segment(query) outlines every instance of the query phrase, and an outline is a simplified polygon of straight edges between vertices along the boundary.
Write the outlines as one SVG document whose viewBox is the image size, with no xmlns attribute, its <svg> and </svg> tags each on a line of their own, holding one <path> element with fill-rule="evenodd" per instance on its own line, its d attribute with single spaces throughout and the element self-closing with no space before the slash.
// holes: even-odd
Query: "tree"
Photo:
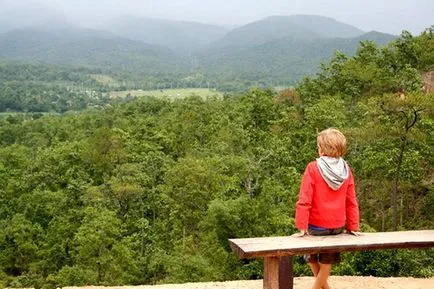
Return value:
<svg viewBox="0 0 434 289">
<path fill-rule="evenodd" d="M 401 95 L 399 97 L 393 96 L 387 99 L 385 103 L 381 105 L 383 111 L 390 116 L 390 120 L 397 126 L 394 130 L 399 138 L 400 144 L 398 149 L 398 153 L 396 157 L 396 162 L 391 195 L 393 211 L 393 230 L 397 230 L 398 224 L 397 218 L 398 220 L 397 198 L 399 181 L 402 171 L 402 167 L 404 160 L 404 155 L 408 148 L 409 143 L 414 139 L 414 135 L 412 131 L 419 120 L 423 111 L 428 109 L 429 101 L 427 98 L 422 95 L 414 95 L 407 95 L 409 96 Z"/>
<path fill-rule="evenodd" d="M 134 255 L 130 250 L 127 239 L 123 240 L 120 221 L 114 212 L 106 209 L 99 209 L 90 207 L 85 210 L 84 218 L 82 224 L 78 229 L 74 237 L 74 251 L 73 256 L 77 267 L 92 271 L 92 279 L 87 281 L 97 284 L 122 284 L 131 281 L 132 275 L 137 269 L 133 260 Z"/>
</svg>

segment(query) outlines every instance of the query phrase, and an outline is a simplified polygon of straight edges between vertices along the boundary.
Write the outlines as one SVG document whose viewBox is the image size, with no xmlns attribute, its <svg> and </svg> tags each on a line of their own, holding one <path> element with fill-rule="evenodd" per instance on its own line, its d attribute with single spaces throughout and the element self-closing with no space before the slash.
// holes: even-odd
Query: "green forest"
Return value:
<svg viewBox="0 0 434 289">
<path fill-rule="evenodd" d="M 353 170 L 361 213 L 362 231 L 384 231 L 434 228 L 434 95 L 423 82 L 422 74 L 434 70 L 434 25 L 416 37 L 404 31 L 400 37 L 386 46 L 378 46 L 370 41 L 362 41 L 353 57 L 337 52 L 331 60 L 322 64 L 317 74 L 303 79 L 294 87 L 282 91 L 260 88 L 205 99 L 194 95 L 181 99 L 142 97 L 113 102 L 104 93 L 110 89 L 88 76 L 99 72 L 89 68 L 71 69 L 34 64 L 0 64 L 0 101 L 3 113 L 0 117 L 0 287 L 54 288 L 70 285 L 112 285 L 172 283 L 262 278 L 262 260 L 237 260 L 229 247 L 228 238 L 289 235 L 295 233 L 294 215 L 300 180 L 306 165 L 317 157 L 316 133 L 328 127 L 338 127 L 347 137 L 349 145 L 346 159 Z M 356 275 L 434 277 L 434 250 L 386 250 L 344 254 L 342 263 L 333 269 L 335 274 Z M 301 257 L 295 260 L 295 274 L 299 276 L 311 274 Z M 64 89 L 75 83 L 84 83 L 95 90 L 93 94 L 82 90 Z"/>
</svg>

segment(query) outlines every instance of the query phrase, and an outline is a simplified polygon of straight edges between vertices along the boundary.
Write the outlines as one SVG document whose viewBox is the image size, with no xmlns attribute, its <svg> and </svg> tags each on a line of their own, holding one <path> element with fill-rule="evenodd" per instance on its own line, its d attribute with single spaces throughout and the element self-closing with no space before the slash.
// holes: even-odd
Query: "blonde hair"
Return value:
<svg viewBox="0 0 434 289">
<path fill-rule="evenodd" d="M 334 128 L 329 128 L 318 133 L 317 140 L 317 144 L 320 149 L 322 154 L 326 156 L 335 157 L 341 157 L 345 154 L 346 150 L 346 139 L 344 135 L 338 130 Z"/>
</svg>

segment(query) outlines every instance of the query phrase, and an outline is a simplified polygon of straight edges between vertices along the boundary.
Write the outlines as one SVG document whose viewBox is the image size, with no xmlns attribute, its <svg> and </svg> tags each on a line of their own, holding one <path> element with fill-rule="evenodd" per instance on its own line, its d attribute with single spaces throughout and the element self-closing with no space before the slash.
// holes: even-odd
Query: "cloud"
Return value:
<svg viewBox="0 0 434 289">
<path fill-rule="evenodd" d="M 54 10 L 81 25 L 93 25 L 104 22 L 113 17 L 124 15 L 138 15 L 146 17 L 196 21 L 206 23 L 240 25 L 273 15 L 314 14 L 332 17 L 339 21 L 354 25 L 366 31 L 374 30 L 398 34 L 403 28 L 417 33 L 434 24 L 432 18 L 434 14 L 434 1 L 426 0 L 385 0 L 381 1 L 373 0 L 361 0 L 357 1 L 345 0 L 254 0 L 153 0 L 20 0 L 0 0 L 0 7 L 22 7 L 37 5 L 47 7 Z"/>
</svg>

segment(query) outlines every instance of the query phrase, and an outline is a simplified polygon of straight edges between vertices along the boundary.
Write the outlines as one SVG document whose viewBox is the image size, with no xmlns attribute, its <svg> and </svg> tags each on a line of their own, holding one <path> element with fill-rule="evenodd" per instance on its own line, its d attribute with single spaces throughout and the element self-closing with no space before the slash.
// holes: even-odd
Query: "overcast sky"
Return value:
<svg viewBox="0 0 434 289">
<path fill-rule="evenodd" d="M 101 23 L 112 17 L 127 14 L 158 18 L 195 21 L 212 24 L 238 26 L 273 15 L 314 14 L 328 16 L 345 23 L 353 25 L 365 31 L 375 30 L 389 33 L 398 34 L 404 29 L 408 30 L 414 34 L 418 34 L 426 28 L 434 24 L 434 0 L 305 0 L 0 0 L 0 13 L 19 7 L 32 7 L 32 11 L 39 14 L 52 9 L 64 18 L 74 22 L 78 21 L 83 25 L 92 25 Z"/>
</svg>

